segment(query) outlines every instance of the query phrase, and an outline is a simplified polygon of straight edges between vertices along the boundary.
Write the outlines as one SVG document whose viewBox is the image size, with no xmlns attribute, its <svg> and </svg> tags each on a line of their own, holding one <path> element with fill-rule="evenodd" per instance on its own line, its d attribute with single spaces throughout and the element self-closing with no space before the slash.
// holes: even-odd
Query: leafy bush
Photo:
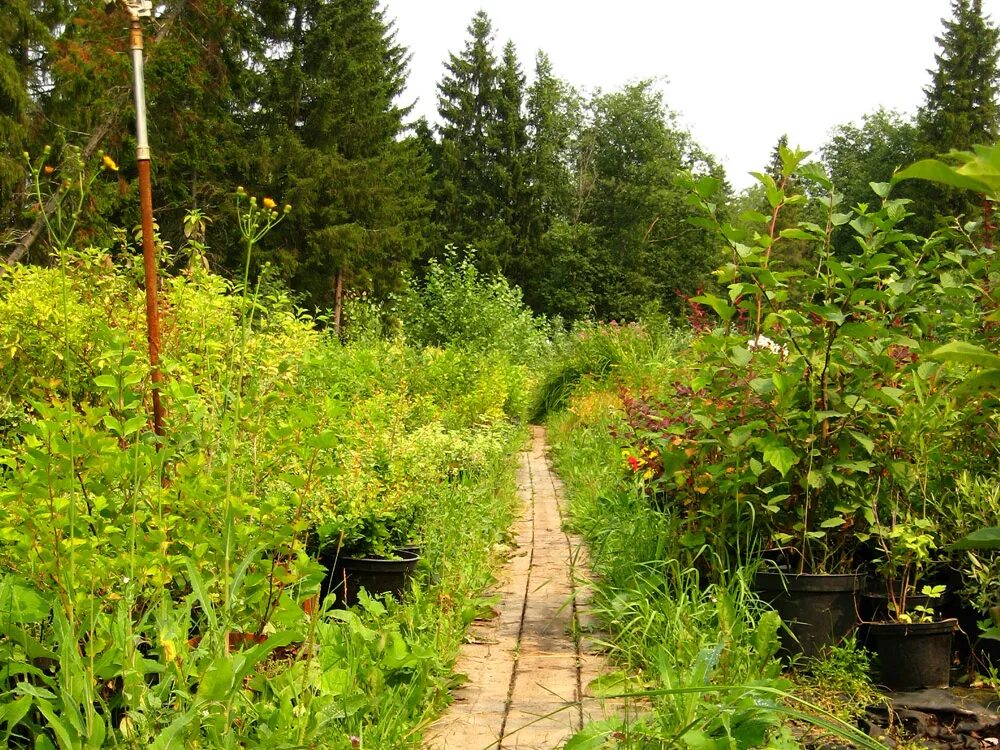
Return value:
<svg viewBox="0 0 1000 750">
<path fill-rule="evenodd" d="M 452 250 L 442 261 L 431 260 L 422 279 L 412 283 L 410 294 L 401 298 L 399 306 L 406 335 L 415 343 L 440 347 L 455 346 L 469 351 L 502 353 L 517 363 L 534 363 L 546 350 L 548 327 L 542 320 L 535 318 L 523 303 L 520 291 L 500 275 L 485 276 L 476 269 L 474 253 L 460 259 Z"/>
<path fill-rule="evenodd" d="M 524 388 L 524 369 L 497 355 L 469 350 L 415 350 L 398 342 L 366 341 L 349 347 L 323 334 L 275 287 L 265 295 L 197 268 L 164 282 L 161 294 L 166 435 L 157 438 L 147 426 L 150 383 L 143 326 L 143 302 L 126 270 L 111 263 L 107 252 L 63 249 L 61 269 L 18 268 L 0 284 L 0 339 L 8 381 L 9 417 L 0 455 L 0 656 L 7 668 L 0 684 L 1 737 L 10 746 L 166 747 L 176 745 L 349 748 L 354 734 L 376 747 L 410 747 L 419 741 L 414 731 L 445 698 L 448 668 L 495 561 L 497 534 L 509 524 L 513 489 L 508 458 L 518 434 L 507 419 Z M 323 536 L 362 550 L 386 552 L 416 536 L 437 562 L 434 593 L 418 594 L 403 608 L 369 601 L 357 616 L 319 612 L 313 601 L 324 571 L 310 554 Z M 433 604 L 439 594 L 466 603 L 444 613 Z M 443 562 L 459 549 L 461 565 Z"/>
</svg>

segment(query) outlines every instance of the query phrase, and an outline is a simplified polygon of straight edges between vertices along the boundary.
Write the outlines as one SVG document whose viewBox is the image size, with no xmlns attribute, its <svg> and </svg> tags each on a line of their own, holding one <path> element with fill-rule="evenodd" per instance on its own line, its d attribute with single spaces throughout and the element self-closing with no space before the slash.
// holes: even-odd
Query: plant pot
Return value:
<svg viewBox="0 0 1000 750">
<path fill-rule="evenodd" d="M 395 551 L 397 554 L 406 553 L 414 554 L 419 557 L 423 551 L 423 545 L 419 542 L 411 542 L 397 547 Z"/>
<path fill-rule="evenodd" d="M 761 572 L 757 574 L 755 587 L 759 596 L 776 610 L 790 630 L 792 637 L 782 634 L 782 649 L 789 655 L 800 654 L 807 657 L 822 657 L 830 647 L 838 644 L 850 635 L 858 622 L 855 598 L 861 579 L 859 574 L 794 574 L 775 572 Z"/>
<path fill-rule="evenodd" d="M 336 603 L 341 606 L 354 606 L 358 601 L 358 590 L 363 587 L 372 597 L 388 593 L 401 600 L 407 584 L 420 560 L 419 555 L 411 552 L 399 551 L 399 559 L 391 559 L 377 556 L 358 558 L 352 557 L 340 557 L 333 565 L 328 564 L 329 573 L 323 582 L 321 592 L 323 597 L 333 594 L 336 598 Z"/>
<path fill-rule="evenodd" d="M 892 690 L 910 690 L 924 688 L 945 688 L 949 687 L 953 636 L 957 623 L 954 618 L 941 621 L 917 623 L 871 623 L 870 628 L 870 639 L 879 658 L 881 684 Z"/>
<path fill-rule="evenodd" d="M 898 604 L 902 585 L 899 580 L 877 577 L 868 579 L 865 583 L 864 590 L 859 600 L 859 613 L 863 622 L 883 622 L 889 620 L 894 613 L 890 612 L 894 594 Z M 918 606 L 928 606 L 932 600 L 930 596 L 913 592 L 917 586 L 911 586 L 911 592 L 905 597 L 905 611 L 912 614 Z"/>
</svg>

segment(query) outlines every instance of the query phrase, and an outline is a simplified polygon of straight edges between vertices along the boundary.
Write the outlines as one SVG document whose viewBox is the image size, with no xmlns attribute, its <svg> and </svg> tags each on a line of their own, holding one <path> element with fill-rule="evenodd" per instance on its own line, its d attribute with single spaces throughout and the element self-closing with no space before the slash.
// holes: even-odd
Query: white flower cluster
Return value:
<svg viewBox="0 0 1000 750">
<path fill-rule="evenodd" d="M 764 335 L 759 335 L 755 338 L 749 339 L 747 343 L 747 348 L 752 351 L 757 350 L 767 350 L 785 357 L 788 353 L 787 347 L 779 344 Z"/>
</svg>

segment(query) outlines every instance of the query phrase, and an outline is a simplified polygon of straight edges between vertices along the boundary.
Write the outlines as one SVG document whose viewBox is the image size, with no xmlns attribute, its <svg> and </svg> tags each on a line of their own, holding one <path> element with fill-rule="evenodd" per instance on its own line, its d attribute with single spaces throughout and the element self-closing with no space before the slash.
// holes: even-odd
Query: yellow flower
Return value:
<svg viewBox="0 0 1000 750">
<path fill-rule="evenodd" d="M 274 209 L 277 205 L 275 201 L 270 198 L 265 197 L 262 202 L 264 208 L 270 210 Z"/>
<path fill-rule="evenodd" d="M 118 166 L 114 160 L 110 156 L 105 154 L 102 158 L 103 165 L 108 169 L 115 172 L 119 170 Z"/>
</svg>

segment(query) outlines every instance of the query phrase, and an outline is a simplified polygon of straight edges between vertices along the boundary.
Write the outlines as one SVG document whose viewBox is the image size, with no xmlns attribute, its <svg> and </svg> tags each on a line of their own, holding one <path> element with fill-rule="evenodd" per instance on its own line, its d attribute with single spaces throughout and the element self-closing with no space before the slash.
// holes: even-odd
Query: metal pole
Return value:
<svg viewBox="0 0 1000 750">
<path fill-rule="evenodd" d="M 163 410 L 160 398 L 160 385 L 163 377 L 159 367 L 160 337 L 157 292 L 157 263 L 153 233 L 153 218 L 150 161 L 150 149 L 148 143 L 144 84 L 143 45 L 142 30 L 138 14 L 130 7 L 131 22 L 130 27 L 130 39 L 133 65 L 136 120 L 136 152 L 138 171 L 144 266 L 148 344 L 152 383 L 153 421 L 155 434 L 163 436 Z"/>
</svg>

